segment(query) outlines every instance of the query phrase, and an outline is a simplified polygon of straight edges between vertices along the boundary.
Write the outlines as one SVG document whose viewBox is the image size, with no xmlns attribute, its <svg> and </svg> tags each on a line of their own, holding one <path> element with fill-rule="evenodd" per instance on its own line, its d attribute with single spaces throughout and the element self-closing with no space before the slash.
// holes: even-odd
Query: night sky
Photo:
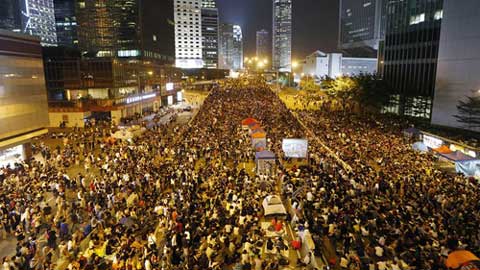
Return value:
<svg viewBox="0 0 480 270">
<path fill-rule="evenodd" d="M 299 60 L 318 49 L 328 52 L 335 51 L 337 47 L 338 31 L 338 0 L 293 0 L 293 40 L 292 57 Z M 256 31 L 264 28 L 271 33 L 272 23 L 272 10 L 273 0 L 217 0 L 220 16 L 220 21 L 237 24 L 241 25 L 244 35 L 244 50 L 245 56 L 255 55 L 255 37 Z"/>
</svg>

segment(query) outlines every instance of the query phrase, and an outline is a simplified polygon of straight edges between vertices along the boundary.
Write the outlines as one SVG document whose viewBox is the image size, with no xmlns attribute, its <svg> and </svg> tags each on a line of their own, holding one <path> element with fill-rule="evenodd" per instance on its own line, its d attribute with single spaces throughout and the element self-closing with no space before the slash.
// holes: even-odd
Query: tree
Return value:
<svg viewBox="0 0 480 270">
<path fill-rule="evenodd" d="M 458 115 L 453 115 L 459 122 L 465 124 L 469 128 L 480 128 L 480 96 L 475 96 L 473 97 L 467 97 L 467 101 L 460 100 L 458 106 L 457 104 Z"/>
<path fill-rule="evenodd" d="M 390 98 L 393 93 L 393 90 L 387 82 L 376 75 L 368 74 L 361 74 L 352 78 L 358 86 L 358 90 L 356 94 L 355 100 L 360 104 L 365 105 L 361 108 L 371 108 L 380 111 L 383 107 L 389 103 Z"/>
<path fill-rule="evenodd" d="M 358 89 L 358 85 L 355 80 L 350 77 L 346 76 L 336 77 L 330 89 L 325 89 L 328 96 L 332 97 L 331 98 L 340 100 L 343 108 L 345 111 L 347 103 L 353 101 L 357 94 Z"/>
<path fill-rule="evenodd" d="M 320 90 L 319 86 L 315 84 L 315 78 L 311 76 L 303 76 L 300 82 L 300 87 L 301 89 L 307 91 L 305 92 L 315 93 Z"/>
<path fill-rule="evenodd" d="M 321 82 L 320 85 L 321 89 L 326 90 L 332 89 L 333 88 L 335 83 L 335 79 L 332 78 L 328 76 L 325 76 L 321 78 Z"/>
</svg>

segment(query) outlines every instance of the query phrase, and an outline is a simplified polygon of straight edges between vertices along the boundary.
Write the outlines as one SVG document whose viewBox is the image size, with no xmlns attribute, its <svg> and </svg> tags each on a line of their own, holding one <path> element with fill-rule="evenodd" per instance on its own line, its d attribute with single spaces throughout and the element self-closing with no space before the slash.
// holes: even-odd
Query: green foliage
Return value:
<svg viewBox="0 0 480 270">
<path fill-rule="evenodd" d="M 335 81 L 336 80 L 328 76 L 323 76 L 321 80 L 320 87 L 321 89 L 328 90 L 333 88 Z"/>
<path fill-rule="evenodd" d="M 315 82 L 315 78 L 311 76 L 306 76 L 302 78 L 300 82 L 300 87 L 303 91 L 304 90 L 309 93 L 315 93 L 319 91 L 320 89 L 320 88 Z"/>
<path fill-rule="evenodd" d="M 387 105 L 393 92 L 393 91 L 386 81 L 375 75 L 367 74 L 362 74 L 355 76 L 342 76 L 334 79 L 327 76 L 322 78 L 320 85 L 316 85 L 314 77 L 309 76 L 303 77 L 300 83 L 300 87 L 310 95 L 326 94 L 329 98 L 337 100 L 342 103 L 345 109 L 345 105 L 353 103 L 360 104 L 362 109 L 363 108 L 373 109 L 379 111 L 386 105 Z"/>
<path fill-rule="evenodd" d="M 457 107 L 458 115 L 453 115 L 457 120 L 465 125 L 470 128 L 480 128 L 480 96 L 476 96 L 474 97 L 467 97 L 467 100 L 465 101 L 460 100 Z"/>
<path fill-rule="evenodd" d="M 331 98 L 338 99 L 344 104 L 350 102 L 354 102 L 362 105 L 362 108 L 371 108 L 379 111 L 381 108 L 389 102 L 390 96 L 393 92 L 387 83 L 376 75 L 365 74 L 361 74 L 356 76 L 344 76 L 334 79 L 327 77 L 322 81 L 321 87 Z"/>
<path fill-rule="evenodd" d="M 353 78 L 345 76 L 343 76 L 335 79 L 330 89 L 326 89 L 326 91 L 327 95 L 333 98 L 336 98 L 342 101 L 343 104 L 355 100 L 356 95 L 358 91 L 358 84 Z"/>
<path fill-rule="evenodd" d="M 361 74 L 352 78 L 355 80 L 358 86 L 357 101 L 364 106 L 372 108 L 376 110 L 381 110 L 383 106 L 387 105 L 393 92 L 393 90 L 386 81 L 375 75 L 367 74 Z"/>
</svg>

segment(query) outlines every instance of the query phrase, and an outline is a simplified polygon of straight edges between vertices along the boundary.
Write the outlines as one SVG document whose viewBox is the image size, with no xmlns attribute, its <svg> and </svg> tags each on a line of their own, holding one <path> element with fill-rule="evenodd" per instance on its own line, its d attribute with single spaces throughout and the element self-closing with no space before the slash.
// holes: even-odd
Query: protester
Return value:
<svg viewBox="0 0 480 270">
<path fill-rule="evenodd" d="M 251 79 L 227 80 L 219 87 L 213 88 L 195 116 L 188 124 L 179 124 L 175 115 L 159 114 L 146 120 L 140 116 L 121 120 L 125 123 L 142 125 L 147 130 L 138 136 L 125 140 L 112 138 L 116 128 L 109 123 L 95 123 L 84 129 L 77 128 L 62 135 L 63 143 L 49 148 L 48 137 L 34 144 L 35 158 L 0 170 L 1 188 L 0 193 L 1 237 L 17 240 L 16 254 L 1 259 L 3 269 L 101 269 L 280 269 L 288 264 L 310 269 L 324 253 L 324 238 L 331 242 L 338 258 L 326 258 L 334 265 L 349 269 L 446 269 L 441 256 L 447 256 L 452 249 L 447 246 L 447 239 L 458 239 L 463 247 L 479 254 L 479 187 L 477 182 L 435 170 L 433 157 L 414 153 L 400 134 L 401 125 L 393 121 L 314 111 L 299 111 L 298 116 L 315 134 L 309 133 L 263 80 Z M 250 117 L 257 119 L 268 136 L 267 148 L 278 156 L 277 169 L 270 175 L 258 175 L 243 165 L 255 163 L 255 154 L 248 131 L 242 129 L 241 120 Z M 274 219 L 268 224 L 278 236 L 271 238 L 261 227 L 263 218 L 262 200 L 273 193 L 281 194 L 287 206 L 291 201 L 292 214 L 287 222 Z M 296 166 L 282 152 L 282 138 L 306 138 L 310 141 L 308 165 Z M 315 241 L 315 249 L 297 258 L 290 258 L 289 253 L 304 252 L 306 232 L 311 232 Z M 325 149 L 317 137 L 353 168 L 348 169 Z M 290 225 L 296 234 L 292 237 L 284 234 Z"/>
</svg>

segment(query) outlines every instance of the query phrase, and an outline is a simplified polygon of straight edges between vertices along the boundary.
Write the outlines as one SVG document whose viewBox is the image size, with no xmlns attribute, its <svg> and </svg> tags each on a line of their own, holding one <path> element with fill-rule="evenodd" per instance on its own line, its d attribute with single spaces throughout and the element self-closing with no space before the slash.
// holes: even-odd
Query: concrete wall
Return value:
<svg viewBox="0 0 480 270">
<path fill-rule="evenodd" d="M 329 62 L 329 72 L 328 76 L 334 78 L 341 76 L 342 76 L 342 68 L 341 70 L 342 62 L 342 54 L 336 53 L 331 53 L 333 54 L 328 54 Z"/>
<path fill-rule="evenodd" d="M 319 77 L 321 77 L 325 76 L 329 74 L 329 68 L 328 57 L 322 57 L 312 56 L 312 55 L 307 57 L 302 72 L 306 75 L 310 76 L 313 74 Z"/>
<path fill-rule="evenodd" d="M 306 75 L 310 75 L 314 74 L 319 78 L 327 76 L 334 78 L 344 75 L 357 75 L 361 73 L 370 74 L 376 73 L 377 67 L 377 58 L 350 58 L 344 57 L 339 53 L 330 53 L 328 54 L 324 54 L 318 55 L 314 54 L 307 56 L 303 68 L 303 73 Z"/>
<path fill-rule="evenodd" d="M 432 119 L 433 124 L 470 129 L 463 124 L 458 122 L 454 116 L 457 112 L 458 101 L 465 98 L 467 96 L 480 95 L 480 78 L 479 74 L 480 66 L 480 32 L 478 28 L 480 25 L 480 0 L 445 0 L 439 51 L 436 85 L 433 108 Z"/>
</svg>

